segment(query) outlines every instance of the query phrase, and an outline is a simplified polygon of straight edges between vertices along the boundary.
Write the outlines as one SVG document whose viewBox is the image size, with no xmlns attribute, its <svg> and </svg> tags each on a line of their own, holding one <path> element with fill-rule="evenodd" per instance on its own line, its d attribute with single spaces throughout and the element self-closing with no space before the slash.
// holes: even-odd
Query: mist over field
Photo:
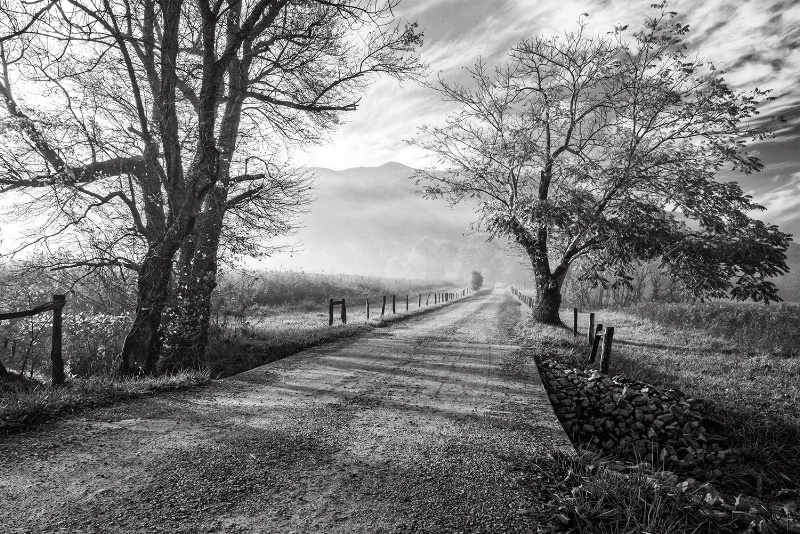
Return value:
<svg viewBox="0 0 800 534">
<path fill-rule="evenodd" d="M 315 272 L 356 274 L 397 278 L 451 279 L 455 282 L 467 280 L 472 269 L 481 271 L 489 283 L 496 281 L 509 283 L 526 279 L 525 261 L 509 250 L 507 241 L 501 240 L 488 242 L 485 235 L 470 232 L 469 227 L 476 217 L 472 205 L 462 204 L 450 208 L 443 199 L 425 199 L 416 191 L 420 188 L 409 178 L 415 170 L 399 163 L 391 162 L 377 167 L 360 167 L 338 171 L 322 168 L 313 169 L 316 176 L 315 201 L 303 219 L 302 228 L 288 241 L 299 243 L 300 251 L 291 253 L 280 253 L 259 262 L 257 266 L 272 269 L 288 269 Z"/>
</svg>

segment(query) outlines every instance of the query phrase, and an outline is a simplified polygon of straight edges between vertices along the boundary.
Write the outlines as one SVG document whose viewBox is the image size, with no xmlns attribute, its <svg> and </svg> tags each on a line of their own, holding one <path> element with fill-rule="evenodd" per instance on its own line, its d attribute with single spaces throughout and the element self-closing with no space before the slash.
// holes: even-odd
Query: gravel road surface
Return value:
<svg viewBox="0 0 800 534">
<path fill-rule="evenodd" d="M 93 411 L 0 441 L 0 532 L 536 532 L 547 511 L 541 459 L 551 451 L 572 449 L 553 413 L 534 364 L 511 340 L 521 308 L 507 291 L 485 292 L 364 336 L 319 347 L 190 392 L 167 394 Z"/>
</svg>

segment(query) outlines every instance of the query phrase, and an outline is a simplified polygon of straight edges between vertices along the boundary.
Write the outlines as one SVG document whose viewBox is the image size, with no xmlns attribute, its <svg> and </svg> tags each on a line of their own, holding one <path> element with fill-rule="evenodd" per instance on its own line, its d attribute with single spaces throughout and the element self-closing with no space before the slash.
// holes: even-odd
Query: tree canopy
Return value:
<svg viewBox="0 0 800 534">
<path fill-rule="evenodd" d="M 775 286 L 766 279 L 786 271 L 785 254 L 790 235 L 747 215 L 761 208 L 735 183 L 718 180 L 718 173 L 726 167 L 749 173 L 761 170 L 763 164 L 746 149 L 746 141 L 768 137 L 773 120 L 757 120 L 758 106 L 769 98 L 767 91 L 734 92 L 712 64 L 688 55 L 685 37 L 689 30 L 664 3 L 652 6 L 659 12 L 631 35 L 623 25 L 602 36 L 588 37 L 586 23 L 580 19 L 578 31 L 563 36 L 525 39 L 511 50 L 508 63 L 491 69 L 479 59 L 469 71 L 469 83 L 440 82 L 435 88 L 459 109 L 441 126 L 424 126 L 413 143 L 433 153 L 444 170 L 420 170 L 415 176 L 428 196 L 443 196 L 454 202 L 477 198 L 480 229 L 513 239 L 529 256 L 539 291 L 538 320 L 557 323 L 561 287 L 573 263 L 581 258 L 590 267 L 582 272 L 602 284 L 610 272 L 624 281 L 631 264 L 656 258 L 696 296 L 777 301 Z"/>
<path fill-rule="evenodd" d="M 291 217 L 309 201 L 306 175 L 291 168 L 287 158 L 295 146 L 317 142 L 340 123 L 340 114 L 355 110 L 362 92 L 374 75 L 389 75 L 401 80 L 416 77 L 422 67 L 415 51 L 423 42 L 415 24 L 398 25 L 391 12 L 399 0 L 37 0 L 0 4 L 0 56 L 3 115 L 0 119 L 0 193 L 14 191 L 31 199 L 22 206 L 27 217 L 39 216 L 44 225 L 32 241 L 50 249 L 54 237 L 69 235 L 71 251 L 81 253 L 66 265 L 123 265 L 137 272 L 138 292 L 136 319 L 123 350 L 123 372 L 138 366 L 152 372 L 162 347 L 162 317 L 173 280 L 174 261 L 180 251 L 182 286 L 201 277 L 201 314 L 215 285 L 216 263 L 221 244 L 239 250 L 253 250 L 259 236 L 281 234 L 292 228 Z"/>
</svg>

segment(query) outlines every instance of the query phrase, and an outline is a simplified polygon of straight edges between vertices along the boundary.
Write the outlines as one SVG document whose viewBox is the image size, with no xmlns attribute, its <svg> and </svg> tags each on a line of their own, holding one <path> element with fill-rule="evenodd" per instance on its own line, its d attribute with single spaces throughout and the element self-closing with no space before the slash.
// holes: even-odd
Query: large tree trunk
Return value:
<svg viewBox="0 0 800 534">
<path fill-rule="evenodd" d="M 162 370 L 197 369 L 205 364 L 205 355 L 208 345 L 211 311 L 211 297 L 217 285 L 218 253 L 225 210 L 226 190 L 222 188 L 217 188 L 208 195 L 206 207 L 201 214 L 193 237 L 187 241 L 181 251 L 177 270 L 176 297 L 177 305 L 170 315 L 171 322 L 167 332 Z"/>
<path fill-rule="evenodd" d="M 158 247 L 152 249 L 145 258 L 138 278 L 136 314 L 133 325 L 125 338 L 118 373 L 124 376 L 141 373 L 153 373 L 161 347 L 161 337 L 160 328 L 162 316 L 169 294 L 169 283 L 171 275 L 174 252 L 170 255 L 169 250 L 162 250 Z"/>
<path fill-rule="evenodd" d="M 220 127 L 218 138 L 219 157 L 214 166 L 210 168 L 218 185 L 208 193 L 203 209 L 199 214 L 194 233 L 182 246 L 177 272 L 178 280 L 175 290 L 179 307 L 173 310 L 167 337 L 167 348 L 162 365 L 163 370 L 195 369 L 204 366 L 209 336 L 212 294 L 217 285 L 218 256 L 228 194 L 231 165 L 239 131 L 243 100 L 243 92 L 248 82 L 248 71 L 251 60 L 234 57 L 230 60 L 228 71 L 230 83 L 229 93 Z M 239 27 L 242 6 L 240 2 L 231 4 L 228 14 L 228 26 L 231 31 Z M 218 89 L 222 90 L 221 79 Z"/>
<path fill-rule="evenodd" d="M 537 291 L 537 295 L 534 303 L 533 316 L 536 322 L 555 325 L 560 325 L 564 323 L 560 320 L 559 311 L 562 301 L 561 290 L 566 273 L 555 275 L 551 274 L 549 264 L 546 266 L 546 270 L 542 268 L 541 262 L 534 261 L 534 271 L 536 275 Z"/>
<path fill-rule="evenodd" d="M 534 321 L 542 323 L 557 325 L 563 324 L 560 319 L 559 312 L 562 300 L 560 289 L 556 283 L 555 288 L 548 280 L 543 280 L 539 287 L 538 295 L 533 310 Z"/>
<path fill-rule="evenodd" d="M 561 290 L 567 271 L 567 266 L 561 264 L 553 273 L 551 269 L 546 247 L 547 233 L 546 228 L 540 227 L 535 236 L 516 220 L 512 219 L 509 223 L 509 229 L 519 245 L 524 249 L 531 261 L 535 277 L 537 291 L 533 313 L 535 321 L 547 324 L 562 325 L 559 315 L 559 309 L 562 301 Z"/>
<path fill-rule="evenodd" d="M 141 265 L 138 278 L 136 314 L 133 325 L 124 341 L 118 373 L 124 376 L 139 373 L 151 374 L 155 372 L 162 346 L 162 334 L 161 329 L 162 317 L 169 298 L 169 289 L 172 276 L 174 258 L 179 248 L 193 228 L 196 213 L 199 209 L 200 199 L 193 199 L 183 206 L 183 210 L 158 242 L 150 247 Z"/>
</svg>

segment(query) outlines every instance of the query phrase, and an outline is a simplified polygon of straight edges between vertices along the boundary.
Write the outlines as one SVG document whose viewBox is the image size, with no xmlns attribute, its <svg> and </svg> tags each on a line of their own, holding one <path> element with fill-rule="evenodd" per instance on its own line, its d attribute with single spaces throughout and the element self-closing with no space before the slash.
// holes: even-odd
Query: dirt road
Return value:
<svg viewBox="0 0 800 534">
<path fill-rule="evenodd" d="M 194 391 L 150 398 L 91 412 L 0 442 L 0 532 L 11 532 L 535 532 L 548 496 L 538 483 L 542 475 L 536 461 L 554 448 L 569 449 L 569 444 L 550 407 L 534 365 L 510 342 L 510 330 L 519 318 L 519 306 L 506 290 L 477 296 L 364 336 L 313 349 Z"/>
</svg>

